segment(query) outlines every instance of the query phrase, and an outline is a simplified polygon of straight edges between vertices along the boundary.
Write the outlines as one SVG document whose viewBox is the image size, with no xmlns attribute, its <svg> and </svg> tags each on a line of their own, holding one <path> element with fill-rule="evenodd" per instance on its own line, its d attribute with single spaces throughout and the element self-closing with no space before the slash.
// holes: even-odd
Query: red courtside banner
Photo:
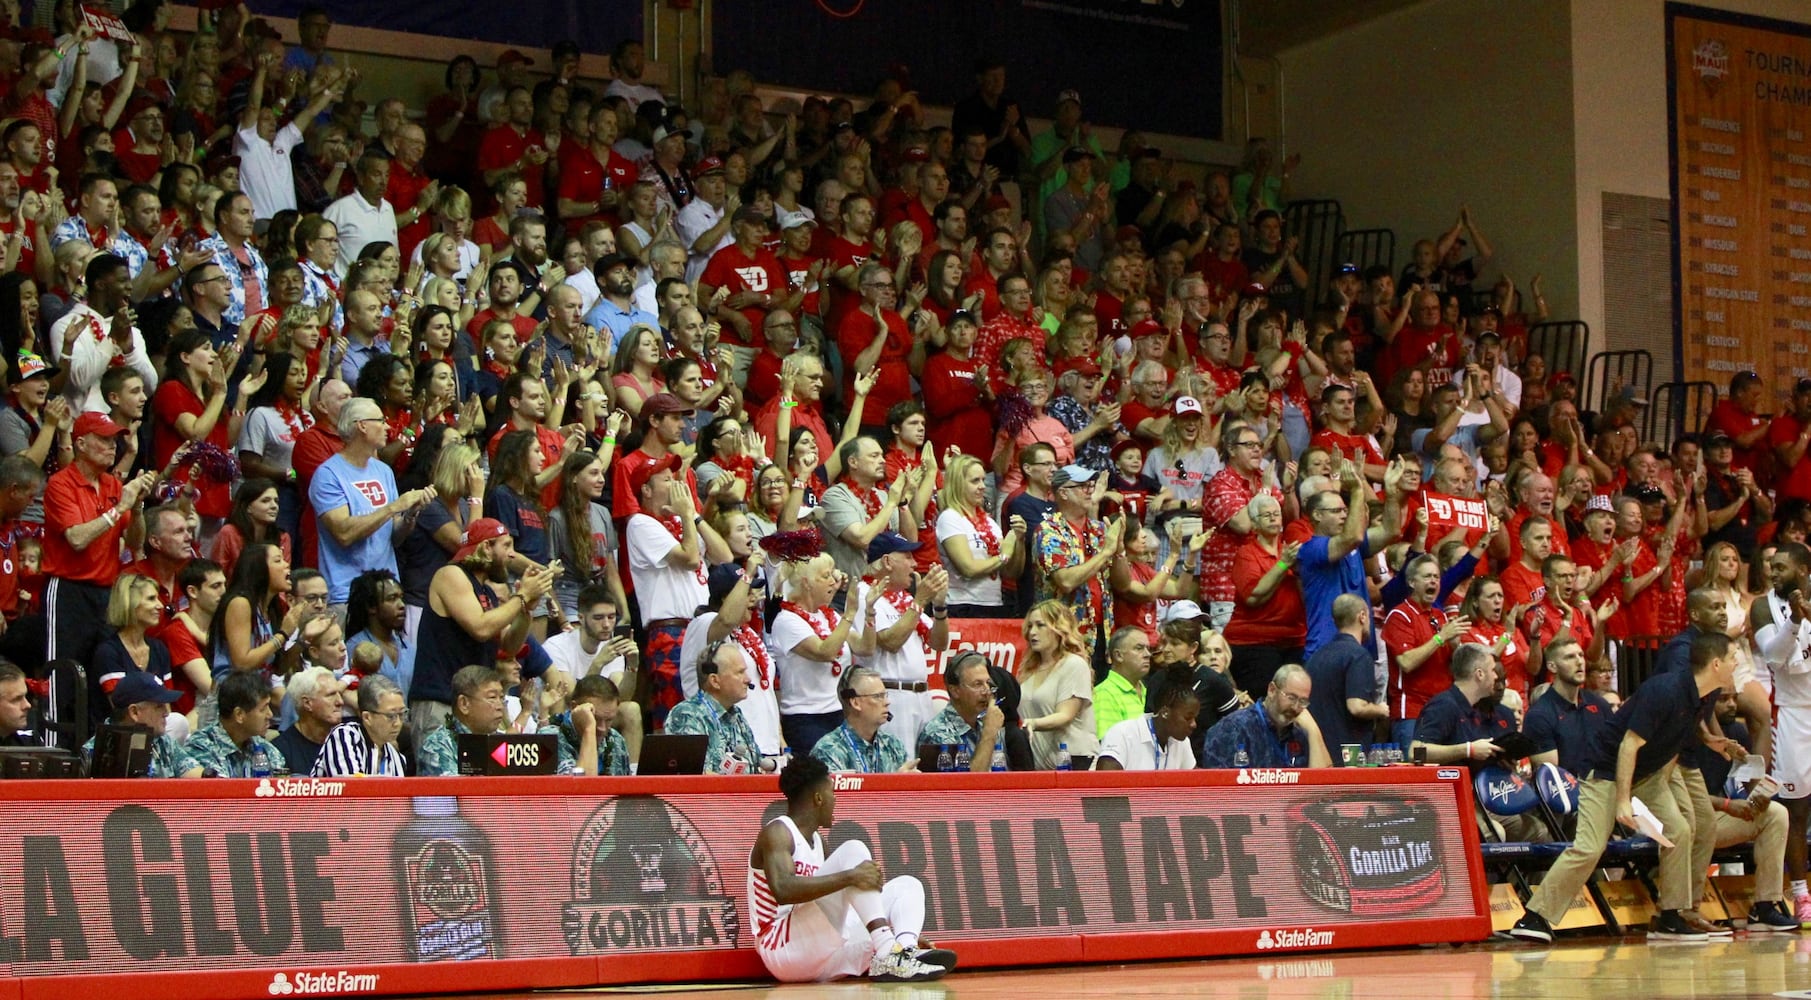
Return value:
<svg viewBox="0 0 1811 1000">
<path fill-rule="evenodd" d="M 1670 150 L 1672 195 L 1676 378 L 1714 381 L 1722 391 L 1734 372 L 1756 371 L 1774 391 L 1762 403 L 1763 412 L 1789 406 L 1794 381 L 1811 373 L 1811 25 L 1764 19 L 1670 2 L 1666 8 Z"/>
<path fill-rule="evenodd" d="M 748 855 L 759 826 L 784 808 L 772 778 L 432 779 L 5 782 L 0 801 L 0 997 L 239 997 L 380 994 L 760 978 L 745 898 Z M 1200 771 L 1177 774 L 839 775 L 837 818 L 827 846 L 862 838 L 885 873 L 917 875 L 927 886 L 927 934 L 958 951 L 966 967 L 1377 947 L 1485 938 L 1491 932 L 1468 785 L 1462 769 Z"/>
</svg>

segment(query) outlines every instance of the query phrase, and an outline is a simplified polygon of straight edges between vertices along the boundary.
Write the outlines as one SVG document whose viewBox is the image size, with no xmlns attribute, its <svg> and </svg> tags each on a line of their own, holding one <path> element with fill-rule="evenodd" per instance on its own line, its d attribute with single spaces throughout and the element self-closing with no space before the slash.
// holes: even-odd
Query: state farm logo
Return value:
<svg viewBox="0 0 1811 1000">
<path fill-rule="evenodd" d="M 1257 768 L 1253 769 L 1240 769 L 1236 782 L 1241 785 L 1254 784 L 1298 784 L 1300 777 L 1300 772 L 1292 770 L 1269 768 Z"/>
<path fill-rule="evenodd" d="M 357 974 L 342 970 L 326 972 L 296 972 L 293 976 L 280 972 L 275 974 L 267 989 L 268 996 L 280 996 L 339 995 L 352 993 L 376 991 L 379 978 L 378 974 Z"/>
<path fill-rule="evenodd" d="M 1323 931 L 1308 927 L 1299 929 L 1281 928 L 1261 931 L 1256 943 L 1256 949 L 1261 950 L 1314 947 L 1330 947 L 1334 941 L 1334 931 Z"/>
<path fill-rule="evenodd" d="M 1692 50 L 1692 59 L 1693 69 L 1703 87 L 1710 96 L 1715 97 L 1720 88 L 1721 80 L 1729 74 L 1730 63 L 1728 47 L 1721 41 L 1716 39 L 1706 39 Z"/>
<path fill-rule="evenodd" d="M 852 774 L 836 773 L 831 776 L 834 791 L 849 791 L 860 790 L 863 786 L 864 777 L 859 774 Z"/>
<path fill-rule="evenodd" d="M 276 797 L 337 797 L 342 795 L 345 787 L 343 782 L 311 779 L 261 779 L 254 793 L 255 797 L 263 798 Z"/>
</svg>

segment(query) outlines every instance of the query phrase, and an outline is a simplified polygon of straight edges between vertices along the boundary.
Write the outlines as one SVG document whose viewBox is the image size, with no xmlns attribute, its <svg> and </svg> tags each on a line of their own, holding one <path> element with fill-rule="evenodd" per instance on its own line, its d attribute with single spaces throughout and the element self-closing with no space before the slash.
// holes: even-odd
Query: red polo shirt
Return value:
<svg viewBox="0 0 1811 1000">
<path fill-rule="evenodd" d="M 1438 606 L 1421 606 L 1412 601 L 1404 601 L 1390 610 L 1380 633 L 1389 655 L 1388 693 L 1392 716 L 1396 720 L 1416 719 L 1427 702 L 1453 684 L 1449 667 L 1454 644 L 1450 642 L 1441 646 L 1414 670 L 1406 673 L 1397 664 L 1402 654 L 1431 640 L 1447 620 L 1447 613 Z"/>
<path fill-rule="evenodd" d="M 133 512 L 128 511 L 83 550 L 77 551 L 69 542 L 66 534 L 70 528 L 93 521 L 117 505 L 123 493 L 123 481 L 104 471 L 92 482 L 85 477 L 79 465 L 70 465 L 50 476 L 44 489 L 43 506 L 45 518 L 41 565 L 44 576 L 109 588 L 121 572 L 120 543 L 133 517 Z"/>
</svg>

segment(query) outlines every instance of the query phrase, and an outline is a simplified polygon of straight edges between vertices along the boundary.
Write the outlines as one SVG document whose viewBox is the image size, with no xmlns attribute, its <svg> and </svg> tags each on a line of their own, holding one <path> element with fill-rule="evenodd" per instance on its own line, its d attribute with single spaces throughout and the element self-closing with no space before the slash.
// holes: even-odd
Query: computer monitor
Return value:
<svg viewBox="0 0 1811 1000">
<path fill-rule="evenodd" d="M 638 776 L 661 775 L 703 775 L 709 740 L 709 736 L 658 734 L 644 736 L 637 772 Z"/>
<path fill-rule="evenodd" d="M 99 778 L 140 778 L 148 776 L 156 734 L 147 726 L 106 724 L 97 729 L 89 776 Z"/>
</svg>

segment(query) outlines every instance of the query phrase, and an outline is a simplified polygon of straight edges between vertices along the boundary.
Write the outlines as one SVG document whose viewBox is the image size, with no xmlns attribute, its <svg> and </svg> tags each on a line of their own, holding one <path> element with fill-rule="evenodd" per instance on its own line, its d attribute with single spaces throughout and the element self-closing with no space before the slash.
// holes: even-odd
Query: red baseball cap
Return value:
<svg viewBox="0 0 1811 1000">
<path fill-rule="evenodd" d="M 534 60 L 517 49 L 512 48 L 505 50 L 497 56 L 496 65 L 501 66 L 508 63 L 518 63 L 531 66 L 535 64 Z"/>
<path fill-rule="evenodd" d="M 723 160 L 715 156 L 707 156 L 699 161 L 693 169 L 693 177 L 700 177 L 715 173 L 722 173 L 726 170 Z"/>
<path fill-rule="evenodd" d="M 509 535 L 508 529 L 498 520 L 491 518 L 481 518 L 469 524 L 464 534 L 461 546 L 451 560 L 456 563 L 461 562 L 470 557 L 480 545 L 486 542 Z"/>
<path fill-rule="evenodd" d="M 641 491 L 654 476 L 661 471 L 678 472 L 683 466 L 677 454 L 669 453 L 663 457 L 631 471 L 628 476 L 628 483 L 632 496 L 638 503 Z"/>
<path fill-rule="evenodd" d="M 96 434 L 106 437 L 115 437 L 126 432 L 126 428 L 111 420 L 107 414 L 96 412 L 83 412 L 75 421 L 72 432 L 72 439 L 77 439 L 90 434 Z"/>
<path fill-rule="evenodd" d="M 1151 336 L 1167 336 L 1168 332 L 1160 321 L 1148 318 L 1135 324 L 1129 332 L 1130 339 L 1134 341 Z"/>
</svg>

